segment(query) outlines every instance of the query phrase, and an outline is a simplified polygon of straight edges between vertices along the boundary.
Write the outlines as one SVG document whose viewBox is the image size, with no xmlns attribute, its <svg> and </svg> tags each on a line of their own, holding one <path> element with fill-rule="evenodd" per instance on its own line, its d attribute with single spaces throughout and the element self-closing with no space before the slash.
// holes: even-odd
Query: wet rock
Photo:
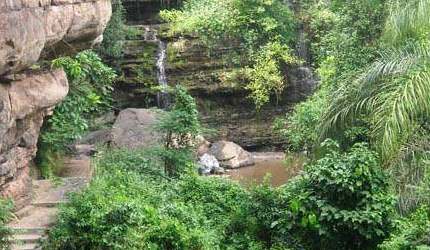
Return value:
<svg viewBox="0 0 430 250">
<path fill-rule="evenodd" d="M 216 174 L 218 175 L 223 174 L 225 173 L 225 169 L 221 167 L 217 166 L 219 167 L 215 167 L 213 168 L 211 173 Z"/>
<path fill-rule="evenodd" d="M 255 164 L 252 154 L 248 152 L 238 145 L 232 142 L 226 141 L 220 141 L 213 143 L 208 153 L 214 155 L 217 160 L 219 161 L 221 166 L 227 168 L 232 169 L 251 165 Z"/>
<path fill-rule="evenodd" d="M 112 146 L 131 149 L 142 148 L 146 148 L 158 145 L 161 138 L 161 135 L 155 131 L 154 127 L 162 111 L 154 109 L 137 109 L 129 108 L 120 112 L 112 128 Z"/>
<path fill-rule="evenodd" d="M 211 171 L 211 169 L 207 168 L 204 166 L 200 165 L 198 168 L 198 171 L 199 175 L 210 175 Z"/>
<path fill-rule="evenodd" d="M 204 154 L 200 157 L 198 162 L 199 168 L 198 170 L 199 174 L 204 175 L 209 175 L 210 173 L 214 173 L 216 172 L 218 174 L 222 172 L 223 172 L 224 169 L 220 167 L 218 160 L 212 155 L 205 153 L 207 154 Z"/>
</svg>

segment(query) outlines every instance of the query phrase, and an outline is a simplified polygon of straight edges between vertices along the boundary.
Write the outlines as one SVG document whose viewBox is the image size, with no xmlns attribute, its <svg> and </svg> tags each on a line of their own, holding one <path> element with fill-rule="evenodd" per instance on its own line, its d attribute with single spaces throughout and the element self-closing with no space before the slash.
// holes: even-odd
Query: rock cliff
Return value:
<svg viewBox="0 0 430 250">
<path fill-rule="evenodd" d="M 75 53 L 96 43 L 101 41 L 103 31 L 111 15 L 111 5 L 110 0 L 2 0 L 0 4 L 0 195 L 14 199 L 16 208 L 20 208 L 29 201 L 31 192 L 30 164 L 37 151 L 37 142 L 44 117 L 68 94 L 68 83 L 65 73 L 61 70 L 30 70 L 31 66 L 42 58 L 46 58 L 63 54 Z"/>
</svg>

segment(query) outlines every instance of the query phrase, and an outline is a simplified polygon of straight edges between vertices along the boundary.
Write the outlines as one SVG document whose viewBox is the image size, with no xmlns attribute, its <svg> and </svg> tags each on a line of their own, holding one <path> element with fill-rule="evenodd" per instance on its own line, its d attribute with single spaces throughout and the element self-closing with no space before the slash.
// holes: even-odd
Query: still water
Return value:
<svg viewBox="0 0 430 250">
<path fill-rule="evenodd" d="M 304 157 L 289 157 L 287 160 L 279 155 L 273 157 L 269 156 L 265 157 L 261 155 L 256 155 L 256 164 L 252 166 L 231 170 L 228 174 L 232 180 L 237 180 L 244 185 L 257 184 L 262 183 L 264 179 L 270 177 L 270 183 L 275 187 L 285 184 L 288 180 L 297 175 L 303 169 L 304 161 Z"/>
</svg>

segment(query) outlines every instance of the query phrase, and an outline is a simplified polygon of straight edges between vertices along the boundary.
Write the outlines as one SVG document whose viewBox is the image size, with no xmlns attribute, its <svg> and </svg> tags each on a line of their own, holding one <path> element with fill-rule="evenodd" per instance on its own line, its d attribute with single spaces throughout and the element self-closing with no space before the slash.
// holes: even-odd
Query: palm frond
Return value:
<svg viewBox="0 0 430 250">
<path fill-rule="evenodd" d="M 381 154 L 385 160 L 394 156 L 402 145 L 404 141 L 408 139 L 414 132 L 417 126 L 418 121 L 423 118 L 429 117 L 430 111 L 430 69 L 429 65 L 423 65 L 409 71 L 406 75 L 399 78 L 390 79 L 390 81 L 386 81 L 380 92 L 377 94 L 372 103 L 368 103 L 369 109 L 373 109 L 372 119 L 373 123 L 372 133 L 374 138 L 377 139 Z"/>
<path fill-rule="evenodd" d="M 412 0 L 405 4 L 398 0 L 397 4 L 393 4 L 389 17 L 386 23 L 384 35 L 384 40 L 387 44 L 396 45 L 401 43 L 409 39 L 416 39 L 424 29 L 428 29 L 430 26 L 430 17 L 429 13 L 430 9 L 430 0 Z"/>
<path fill-rule="evenodd" d="M 382 153 L 384 160 L 392 157 L 402 144 L 413 132 L 417 120 L 430 114 L 430 48 L 417 43 L 402 48 L 385 50 L 381 55 L 380 59 L 374 63 L 351 84 L 347 85 L 335 92 L 332 98 L 332 102 L 324 116 L 321 129 L 323 138 L 329 137 L 338 130 L 352 124 L 359 117 L 363 115 L 370 117 L 373 124 L 372 136 Z"/>
</svg>

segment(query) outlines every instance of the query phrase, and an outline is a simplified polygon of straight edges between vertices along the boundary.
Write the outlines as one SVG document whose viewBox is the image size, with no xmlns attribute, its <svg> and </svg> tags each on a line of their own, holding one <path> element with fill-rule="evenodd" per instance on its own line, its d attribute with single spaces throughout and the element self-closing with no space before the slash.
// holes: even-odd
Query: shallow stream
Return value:
<svg viewBox="0 0 430 250">
<path fill-rule="evenodd" d="M 303 168 L 304 162 L 304 157 L 296 156 L 292 157 L 288 157 L 287 161 L 283 155 L 284 154 L 275 154 L 271 153 L 272 155 L 265 153 L 260 153 L 255 156 L 256 164 L 252 166 L 244 167 L 237 169 L 228 171 L 228 175 L 231 179 L 236 180 L 245 185 L 258 184 L 262 183 L 266 178 L 270 178 L 270 183 L 275 187 L 280 186 L 284 184 L 290 179 L 295 176 L 298 175 Z"/>
</svg>

